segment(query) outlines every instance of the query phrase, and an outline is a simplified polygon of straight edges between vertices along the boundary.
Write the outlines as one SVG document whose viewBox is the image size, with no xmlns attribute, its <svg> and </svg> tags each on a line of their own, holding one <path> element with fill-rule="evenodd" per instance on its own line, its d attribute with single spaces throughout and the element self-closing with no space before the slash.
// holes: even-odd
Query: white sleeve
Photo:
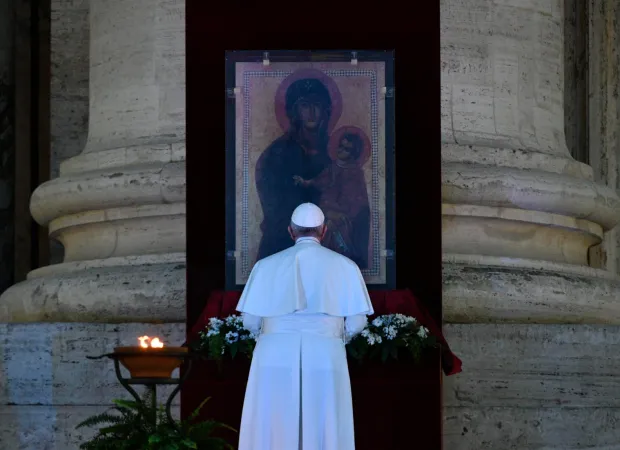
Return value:
<svg viewBox="0 0 620 450">
<path fill-rule="evenodd" d="M 261 317 L 246 313 L 242 313 L 243 323 L 244 327 L 252 332 L 256 334 L 259 333 L 261 327 L 262 319 Z"/>
<path fill-rule="evenodd" d="M 349 316 L 345 318 L 345 327 L 346 341 L 349 341 L 363 330 L 366 326 L 368 322 L 366 314 L 358 314 L 353 316 Z"/>
</svg>

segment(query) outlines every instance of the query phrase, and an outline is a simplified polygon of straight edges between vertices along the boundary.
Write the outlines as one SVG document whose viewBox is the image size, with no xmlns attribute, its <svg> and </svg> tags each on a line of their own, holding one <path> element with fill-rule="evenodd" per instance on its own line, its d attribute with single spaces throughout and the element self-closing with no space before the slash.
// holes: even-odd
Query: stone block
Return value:
<svg viewBox="0 0 620 450">
<path fill-rule="evenodd" d="M 0 324 L 0 405 L 25 406 L 29 405 L 64 406 L 107 405 L 115 398 L 132 398 L 118 382 L 114 372 L 113 362 L 107 358 L 99 360 L 88 360 L 85 356 L 96 356 L 113 351 L 114 347 L 124 345 L 137 345 L 137 337 L 143 335 L 158 336 L 168 345 L 182 345 L 185 340 L 185 324 L 179 324 L 87 324 L 80 323 L 62 324 L 36 324 Z M 173 388 L 160 388 L 162 399 Z"/>
<path fill-rule="evenodd" d="M 102 412 L 107 409 L 110 405 L 98 406 L 36 405 L 38 406 L 10 406 L 0 408 L 0 449 L 8 450 L 78 450 L 80 444 L 89 439 L 95 434 L 94 430 L 88 429 L 75 430 L 76 425 L 90 416 Z M 173 407 L 173 415 L 179 417 L 179 407 Z"/>
<path fill-rule="evenodd" d="M 444 379 L 444 448 L 452 450 L 565 450 L 588 449 L 605 450 L 620 449 L 620 399 L 617 394 L 620 390 L 620 382 L 617 375 L 620 371 L 620 327 L 580 325 L 475 324 L 445 325 L 445 334 L 453 350 L 463 361 L 463 373 Z"/>
<path fill-rule="evenodd" d="M 444 449 L 449 450 L 604 450 L 620 450 L 620 434 L 617 429 L 620 419 L 620 408 L 522 408 L 500 407 L 486 408 L 464 407 L 445 407 L 444 412 Z"/>
</svg>

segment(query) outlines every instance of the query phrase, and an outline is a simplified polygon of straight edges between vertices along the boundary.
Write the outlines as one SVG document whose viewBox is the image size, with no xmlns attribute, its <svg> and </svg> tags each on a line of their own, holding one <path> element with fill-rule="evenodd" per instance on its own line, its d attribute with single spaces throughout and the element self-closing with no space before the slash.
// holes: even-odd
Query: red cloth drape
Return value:
<svg viewBox="0 0 620 450">
<path fill-rule="evenodd" d="M 442 367 L 446 375 L 452 375 L 462 371 L 462 362 L 450 349 L 448 344 L 443 335 L 441 328 L 432 318 L 425 307 L 413 294 L 409 289 L 404 290 L 373 291 L 369 292 L 376 315 L 399 313 L 415 317 L 425 327 L 438 339 L 442 346 Z M 205 307 L 198 320 L 192 328 L 189 336 L 190 340 L 197 338 L 198 332 L 204 329 L 210 317 L 224 317 L 236 313 L 236 308 L 241 292 L 237 291 L 216 291 L 211 294 L 206 303 Z"/>
</svg>

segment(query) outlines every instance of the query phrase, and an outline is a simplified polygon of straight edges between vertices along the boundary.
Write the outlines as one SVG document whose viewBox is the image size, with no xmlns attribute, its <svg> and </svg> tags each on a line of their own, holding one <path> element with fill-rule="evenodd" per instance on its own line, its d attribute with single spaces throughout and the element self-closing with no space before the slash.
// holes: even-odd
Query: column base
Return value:
<svg viewBox="0 0 620 450">
<path fill-rule="evenodd" d="M 0 323 L 59 322 L 114 323 L 139 322 L 148 323 L 185 322 L 186 270 L 185 253 L 114 258 L 101 260 L 67 263 L 44 267 L 30 273 L 27 280 L 12 287 L 0 297 Z"/>
<path fill-rule="evenodd" d="M 536 260 L 470 255 L 445 254 L 443 258 L 443 304 L 444 320 L 449 323 L 486 323 L 499 322 L 553 324 L 620 324 L 620 279 L 608 271 L 573 265 Z"/>
</svg>

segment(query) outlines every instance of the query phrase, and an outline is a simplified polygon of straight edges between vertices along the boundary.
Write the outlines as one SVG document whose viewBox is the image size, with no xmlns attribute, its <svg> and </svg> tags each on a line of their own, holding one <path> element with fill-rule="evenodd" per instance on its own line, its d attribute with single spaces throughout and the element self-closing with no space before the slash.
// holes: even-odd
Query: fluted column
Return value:
<svg viewBox="0 0 620 450">
<path fill-rule="evenodd" d="M 90 110 L 88 140 L 83 153 L 61 164 L 59 177 L 40 186 L 31 197 L 31 213 L 38 223 L 49 226 L 50 235 L 65 246 L 64 262 L 30 272 L 27 282 L 17 284 L 0 298 L 0 322 L 52 322 L 185 321 L 185 61 L 184 2 L 160 0 L 98 0 L 90 3 Z"/>
<path fill-rule="evenodd" d="M 571 158 L 567 148 L 564 130 L 564 103 L 563 0 L 526 1 L 442 0 L 442 145 L 444 288 L 444 315 L 447 322 L 499 322 L 620 323 L 620 288 L 614 275 L 590 263 L 589 250 L 601 242 L 604 232 L 614 227 L 620 219 L 620 201 L 614 190 L 593 181 L 592 168 Z"/>
</svg>

